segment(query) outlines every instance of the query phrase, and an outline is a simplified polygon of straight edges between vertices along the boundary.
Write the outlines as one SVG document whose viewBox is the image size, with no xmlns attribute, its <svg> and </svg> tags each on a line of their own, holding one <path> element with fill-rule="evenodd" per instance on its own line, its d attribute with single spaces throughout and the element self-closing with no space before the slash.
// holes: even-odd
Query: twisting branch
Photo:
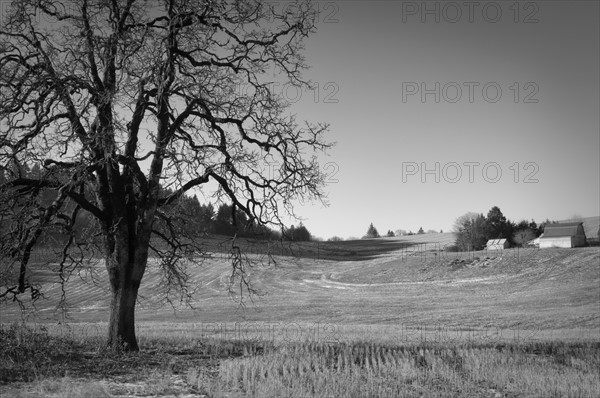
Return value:
<svg viewBox="0 0 600 398">
<path fill-rule="evenodd" d="M 251 277 L 251 270 L 253 266 L 253 262 L 236 242 L 236 236 L 231 238 L 231 243 L 229 253 L 229 258 L 232 264 L 232 270 L 229 279 L 228 288 L 229 294 L 233 297 L 238 297 L 240 307 L 245 308 L 244 297 L 247 293 L 252 302 L 253 301 L 253 297 L 258 294 L 257 290 L 252 286 Z"/>
</svg>

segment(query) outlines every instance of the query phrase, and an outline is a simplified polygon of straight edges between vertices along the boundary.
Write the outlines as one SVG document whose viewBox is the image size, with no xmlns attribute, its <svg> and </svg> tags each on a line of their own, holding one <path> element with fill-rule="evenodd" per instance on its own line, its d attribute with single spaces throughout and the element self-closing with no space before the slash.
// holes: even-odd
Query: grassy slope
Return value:
<svg viewBox="0 0 600 398">
<path fill-rule="evenodd" d="M 520 397 L 598 397 L 598 347 L 600 275 L 600 253 L 598 248 L 537 250 L 446 254 L 438 250 L 444 234 L 434 234 L 426 246 L 423 236 L 316 245 L 308 244 L 293 247 L 294 253 L 305 257 L 275 257 L 276 264 L 270 264 L 258 249 L 254 257 L 263 259 L 251 270 L 254 285 L 260 293 L 243 313 L 236 302 L 227 299 L 226 288 L 231 265 L 217 253 L 201 262 L 197 259 L 189 268 L 192 285 L 198 287 L 193 302 L 195 311 L 181 307 L 177 313 L 158 300 L 161 283 L 156 264 L 151 264 L 144 282 L 137 316 L 141 354 L 116 356 L 101 349 L 106 327 L 107 307 L 106 277 L 101 262 L 89 267 L 98 284 L 84 283 L 75 275 L 67 287 L 71 315 L 82 322 L 61 330 L 68 339 L 54 339 L 42 334 L 36 337 L 20 326 L 0 327 L 0 395 L 20 397 L 133 396 L 292 396 Z M 55 297 L 61 292 L 50 273 L 38 271 L 31 278 L 46 283 L 48 297 Z M 19 318 L 17 306 L 5 303 L 0 306 L 3 323 Z M 51 318 L 55 300 L 40 301 L 38 318 Z"/>
<path fill-rule="evenodd" d="M 198 288 L 193 297 L 194 310 L 178 305 L 176 312 L 160 298 L 159 290 L 164 284 L 155 264 L 151 265 L 144 280 L 137 316 L 140 326 L 163 324 L 175 328 L 174 323 L 267 322 L 313 324 L 317 322 L 330 324 L 339 333 L 361 338 L 396 339 L 406 329 L 443 327 L 454 331 L 495 327 L 504 330 L 526 329 L 536 331 L 551 331 L 551 336 L 573 337 L 592 336 L 600 328 L 600 315 L 597 307 L 600 297 L 600 254 L 598 248 L 529 250 L 509 250 L 502 253 L 445 253 L 438 250 L 451 238 L 451 234 L 425 235 L 364 241 L 308 244 L 292 247 L 295 257 L 274 256 L 275 263 L 268 264 L 265 247 L 253 246 L 252 253 L 257 262 L 251 271 L 252 282 L 258 293 L 252 302 L 246 299 L 246 311 L 241 311 L 237 296 L 232 300 L 227 293 L 227 283 L 231 268 L 225 256 L 218 253 L 202 261 L 198 259 L 188 267 L 192 287 Z M 71 316 L 77 321 L 94 322 L 107 320 L 108 294 L 104 269 L 101 262 L 90 268 L 86 279 L 93 273 L 97 284 L 85 283 L 75 275 L 67 287 L 67 298 Z M 49 283 L 52 275 L 39 271 L 35 278 L 46 283 L 48 299 L 38 303 L 38 319 L 52 319 L 55 315 L 53 310 L 60 292 L 60 285 Z M 19 308 L 11 302 L 2 307 L 2 323 L 19 318 Z M 280 248 L 279 253 L 290 253 Z"/>
</svg>

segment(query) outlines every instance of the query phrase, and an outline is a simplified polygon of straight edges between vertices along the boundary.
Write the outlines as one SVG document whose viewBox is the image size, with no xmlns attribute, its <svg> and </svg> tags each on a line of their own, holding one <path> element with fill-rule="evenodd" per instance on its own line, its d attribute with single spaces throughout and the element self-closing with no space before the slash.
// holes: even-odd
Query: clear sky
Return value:
<svg viewBox="0 0 600 398">
<path fill-rule="evenodd" d="M 328 208 L 318 203 L 297 204 L 296 211 L 313 235 L 326 239 L 334 235 L 346 238 L 363 236 L 372 221 L 381 234 L 390 229 L 449 231 L 457 218 L 467 212 L 485 213 L 497 205 L 508 219 L 562 220 L 574 216 L 600 216 L 600 2 L 596 0 L 570 1 L 321 1 L 315 2 L 321 13 L 317 33 L 306 41 L 305 57 L 311 68 L 304 76 L 314 82 L 316 89 L 299 92 L 280 88 L 300 120 L 331 123 L 330 140 L 338 143 L 321 162 L 327 175 Z M 292 4 L 282 0 L 279 7 Z"/>
<path fill-rule="evenodd" d="M 297 209 L 312 234 L 324 238 L 334 236 L 363 236 L 372 221 L 381 234 L 390 229 L 431 229 L 449 231 L 455 219 L 468 211 L 487 213 L 492 206 L 498 206 L 509 219 L 565 219 L 574 215 L 591 216 L 600 215 L 599 28 L 600 14 L 598 1 L 555 1 L 509 2 L 465 2 L 341 1 L 320 1 L 322 13 L 317 33 L 307 41 L 305 54 L 312 68 L 305 75 L 319 86 L 318 92 L 288 93 L 298 118 L 331 123 L 330 139 L 338 144 L 322 162 L 328 177 L 329 207 L 306 204 Z"/>
</svg>

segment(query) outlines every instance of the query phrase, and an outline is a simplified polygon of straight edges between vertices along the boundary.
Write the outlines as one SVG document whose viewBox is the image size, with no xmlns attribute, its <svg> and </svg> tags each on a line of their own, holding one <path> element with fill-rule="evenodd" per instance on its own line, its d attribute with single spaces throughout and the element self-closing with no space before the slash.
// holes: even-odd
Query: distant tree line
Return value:
<svg viewBox="0 0 600 398">
<path fill-rule="evenodd" d="M 228 204 L 221 204 L 216 211 L 211 203 L 201 204 L 196 195 L 182 197 L 172 210 L 179 218 L 179 223 L 186 233 L 192 235 L 212 234 L 263 239 L 269 240 L 304 241 L 312 240 L 311 234 L 301 221 L 298 226 L 292 225 L 288 228 L 278 231 L 269 228 L 249 221 L 247 215 L 240 209 Z M 169 194 L 167 189 L 165 195 Z"/>
<path fill-rule="evenodd" d="M 513 222 L 505 217 L 499 207 L 493 206 L 486 215 L 470 212 L 459 217 L 454 223 L 453 232 L 456 238 L 454 250 L 482 250 L 490 239 L 507 239 L 512 246 L 523 246 L 543 233 L 545 225 L 558 222 L 547 219 L 538 225 L 534 220 L 522 220 L 518 222 Z M 409 230 L 399 229 L 395 231 L 389 230 L 385 233 L 386 237 L 419 235 L 426 234 L 444 233 L 443 229 L 438 231 L 432 229 L 424 230 L 421 226 L 416 233 Z M 381 237 L 375 225 L 371 223 L 362 239 L 369 239 Z M 338 236 L 333 236 L 327 241 L 335 242 L 345 240 Z M 349 241 L 358 238 L 348 238 Z M 600 229 L 598 232 L 600 241 Z"/>
<path fill-rule="evenodd" d="M 153 227 L 160 235 L 169 236 L 169 230 L 175 231 L 182 237 L 196 238 L 208 234 L 257 238 L 270 240 L 309 241 L 313 236 L 302 222 L 297 226 L 292 225 L 288 228 L 278 231 L 248 221 L 247 215 L 240 209 L 228 204 L 221 204 L 216 210 L 212 203 L 202 204 L 196 196 L 184 196 L 163 209 L 165 217 L 159 217 L 155 222 Z M 19 212 L 18 223 L 14 222 L 14 214 L 5 214 L 0 212 L 0 245 L 4 240 L 8 241 L 8 234 L 23 233 L 29 224 L 34 224 L 40 216 L 35 209 L 39 207 L 49 207 L 57 195 L 52 189 L 40 190 L 35 202 L 22 202 L 12 208 L 12 212 Z M 87 212 L 79 211 L 76 216 L 78 220 L 76 224 L 75 237 L 76 242 L 93 243 L 95 239 L 100 237 L 96 219 Z M 43 173 L 51 172 L 35 162 L 33 165 L 21 164 L 10 170 L 0 169 L 0 187 L 15 174 L 25 179 L 39 178 Z M 55 247 L 64 245 L 69 235 L 60 227 L 52 226 L 42 232 L 39 242 L 41 247 Z M 67 178 L 54 169 L 53 179 L 61 180 Z M 173 193 L 171 189 L 162 187 L 162 196 L 166 197 Z M 74 211 L 76 207 L 75 203 L 67 203 L 67 210 Z M 0 191 L 0 200 L 11 200 L 3 195 Z"/>
<path fill-rule="evenodd" d="M 396 230 L 393 236 L 411 236 L 416 234 L 431 234 L 438 233 L 438 231 L 432 229 L 428 229 L 426 232 L 421 226 L 417 232 L 418 233 L 414 233 L 414 232 L 410 230 L 408 232 L 407 230 L 401 229 Z M 443 233 L 443 230 L 440 230 L 439 233 Z"/>
<path fill-rule="evenodd" d="M 455 221 L 454 228 L 454 232 L 456 236 L 456 247 L 460 250 L 480 250 L 484 248 L 488 240 L 493 239 L 506 239 L 512 246 L 523 246 L 529 241 L 538 237 L 543 233 L 545 225 L 558 222 L 548 220 L 538 225 L 533 219 L 530 221 L 522 220 L 517 223 L 511 221 L 505 217 L 499 207 L 493 206 L 486 215 L 469 212 L 461 216 Z"/>
</svg>

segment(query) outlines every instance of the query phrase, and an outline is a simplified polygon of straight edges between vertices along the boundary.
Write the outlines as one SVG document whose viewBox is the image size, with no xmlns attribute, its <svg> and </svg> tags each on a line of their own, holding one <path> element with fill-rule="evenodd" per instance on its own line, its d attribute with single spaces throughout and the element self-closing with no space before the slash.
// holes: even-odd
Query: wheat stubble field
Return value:
<svg viewBox="0 0 600 398">
<path fill-rule="evenodd" d="M 424 236 L 298 245 L 272 249 L 269 257 L 264 248 L 246 241 L 246 248 L 256 265 L 250 270 L 255 296 L 245 296 L 243 309 L 236 288 L 233 296 L 227 292 L 230 267 L 225 254 L 215 252 L 203 258 L 193 258 L 187 266 L 193 293 L 189 305 L 181 304 L 175 294 L 167 304 L 159 293 L 165 285 L 154 264 L 144 278 L 136 317 L 141 353 L 116 356 L 102 350 L 109 304 L 102 261 L 91 262 L 88 270 L 72 278 L 66 287 L 68 315 L 65 319 L 55 308 L 62 289 L 41 265 L 33 277 L 45 284 L 47 298 L 37 303 L 37 313 L 23 312 L 13 303 L 2 303 L 2 345 L 0 393 L 15 396 L 127 396 L 283 396 L 530 397 L 600 397 L 600 310 L 600 253 L 597 247 L 570 249 L 517 249 L 498 252 L 448 253 L 440 249 L 452 239 L 450 233 Z M 28 328 L 19 323 L 26 316 Z"/>
</svg>

